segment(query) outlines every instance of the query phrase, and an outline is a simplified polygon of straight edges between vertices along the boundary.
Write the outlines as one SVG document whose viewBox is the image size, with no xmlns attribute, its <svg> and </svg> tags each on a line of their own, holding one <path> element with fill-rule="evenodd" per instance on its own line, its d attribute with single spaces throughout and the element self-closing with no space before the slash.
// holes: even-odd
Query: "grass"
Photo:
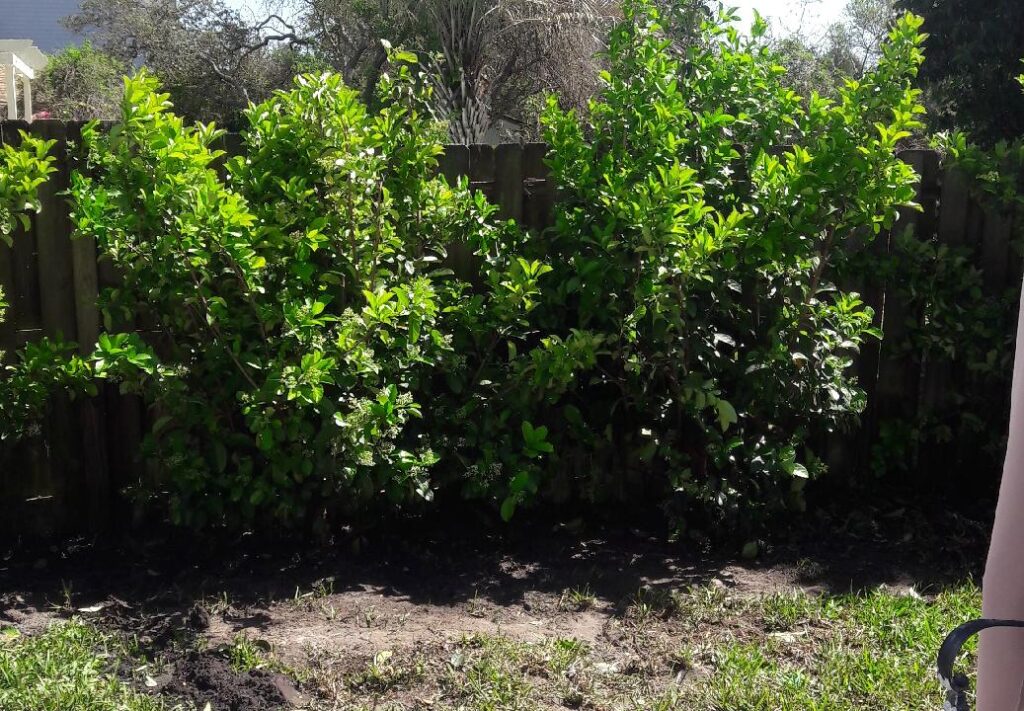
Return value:
<svg viewBox="0 0 1024 711">
<path fill-rule="evenodd" d="M 711 673 L 686 693 L 686 702 L 709 710 L 788 711 L 827 709 L 838 711 L 868 708 L 907 711 L 941 708 L 942 702 L 935 678 L 934 658 L 945 634 L 957 623 L 980 614 L 980 594 L 975 585 L 968 583 L 939 593 L 933 600 L 882 588 L 860 594 L 814 597 L 804 594 L 769 596 L 751 611 L 760 617 L 760 633 L 740 639 L 725 639 L 704 649 L 700 658 Z M 973 663 L 973 646 L 963 660 L 969 668 Z"/>
<path fill-rule="evenodd" d="M 266 668 L 271 665 L 266 654 L 269 650 L 268 646 L 252 639 L 247 634 L 241 633 L 234 637 L 232 642 L 226 650 L 230 665 L 234 671 L 241 674 Z"/>
<path fill-rule="evenodd" d="M 679 711 L 690 709 L 717 711 L 849 711 L 874 707 L 888 711 L 927 711 L 943 706 L 934 671 L 934 657 L 943 637 L 955 624 L 980 614 L 980 592 L 969 581 L 928 596 L 882 586 L 856 594 L 816 595 L 800 592 L 740 597 L 720 586 L 673 590 L 643 588 L 623 601 L 618 617 L 610 617 L 604 633 L 590 645 L 567 637 L 528 642 L 497 635 L 475 634 L 409 649 L 386 650 L 354 666 L 325 663 L 296 674 L 320 691 L 320 709 L 392 709 L 429 708 L 439 711 L 531 711 L 535 709 L 599 709 L 603 711 Z M 73 619 L 31 638 L 0 630 L 0 709 L 7 711 L 116 711 L 170 711 L 169 702 L 140 693 L 145 673 L 137 669 L 137 653 L 121 640 Z M 227 651 L 235 671 L 276 668 L 265 646 L 240 634 Z M 560 602 L 569 609 L 585 609 L 597 603 L 589 589 L 564 593 Z M 963 667 L 973 667 L 974 647 L 968 648 Z"/>
<path fill-rule="evenodd" d="M 402 663 L 395 659 L 393 652 L 385 650 L 376 654 L 364 670 L 352 676 L 347 681 L 349 687 L 358 692 L 367 692 L 379 694 L 385 693 L 393 689 L 404 688 L 424 677 L 424 665 L 421 659 L 416 658 L 407 663 Z"/>
<path fill-rule="evenodd" d="M 447 711 L 507 711 L 578 708 L 612 711 L 813 711 L 876 708 L 888 711 L 930 711 L 943 705 L 934 670 L 934 657 L 945 634 L 958 623 L 980 614 L 980 592 L 969 581 L 925 598 L 911 591 L 880 587 L 857 594 L 816 595 L 800 592 L 738 598 L 719 586 L 676 591 L 643 589 L 626 599 L 622 614 L 610 623 L 621 631 L 613 645 L 601 641 L 593 646 L 569 638 L 530 643 L 479 633 L 403 660 L 399 652 L 374 661 L 348 681 L 349 694 L 339 709 L 398 709 L 419 708 L 408 700 L 429 700 L 429 708 Z M 569 591 L 561 596 L 566 608 L 578 607 Z M 969 646 L 962 664 L 972 668 L 974 650 Z"/>
<path fill-rule="evenodd" d="M 452 696 L 460 697 L 478 711 L 510 711 L 531 709 L 534 691 L 526 670 L 529 663 L 529 648 L 505 639 L 478 636 L 465 641 L 463 651 L 469 659 L 461 659 L 450 665 L 447 686 Z"/>
<path fill-rule="evenodd" d="M 121 680 L 113 671 L 120 661 L 133 659 L 132 650 L 115 638 L 81 622 L 73 620 L 52 625 L 46 632 L 32 637 L 19 636 L 12 630 L 0 630 L 0 709 L 11 711 L 159 711 L 184 708 L 179 706 L 169 706 L 158 698 L 145 695 Z"/>
</svg>

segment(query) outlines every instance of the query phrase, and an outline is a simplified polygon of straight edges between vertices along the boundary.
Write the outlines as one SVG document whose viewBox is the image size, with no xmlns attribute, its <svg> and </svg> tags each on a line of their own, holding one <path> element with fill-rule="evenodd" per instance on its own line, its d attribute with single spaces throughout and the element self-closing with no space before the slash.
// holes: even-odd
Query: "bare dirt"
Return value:
<svg viewBox="0 0 1024 711">
<path fill-rule="evenodd" d="M 238 672 L 232 669 L 228 661 L 216 655 L 193 652 L 173 663 L 172 680 L 162 689 L 167 694 L 193 702 L 200 710 L 208 702 L 212 708 L 224 711 L 273 711 L 286 705 L 287 701 L 272 673 L 261 670 Z"/>
<path fill-rule="evenodd" d="M 244 539 L 226 547 L 199 542 L 172 550 L 168 541 L 150 547 L 102 548 L 87 546 L 12 553 L 0 562 L 0 622 L 32 635 L 58 618 L 75 615 L 133 636 L 168 669 L 159 691 L 219 710 L 264 710 L 293 707 L 329 693 L 322 675 L 291 674 L 301 680 L 292 684 L 281 672 L 318 668 L 347 679 L 385 654 L 388 659 L 451 659 L 461 640 L 496 637 L 526 644 L 568 638 L 584 643 L 609 669 L 628 669 L 648 664 L 651 650 L 668 650 L 693 629 L 686 618 L 642 627 L 636 620 L 637 601 L 674 591 L 698 588 L 719 589 L 737 598 L 787 590 L 844 591 L 884 583 L 897 587 L 931 580 L 940 583 L 946 569 L 961 575 L 979 549 L 982 527 L 962 521 L 929 555 L 921 555 L 922 541 L 905 535 L 895 543 L 885 532 L 873 531 L 775 549 L 757 563 L 713 556 L 634 531 L 583 537 L 557 528 L 528 531 L 514 540 L 470 533 L 371 541 L 358 538 L 300 553 Z M 225 650 L 242 639 L 271 651 L 277 667 L 240 673 L 230 667 Z M 670 679 L 679 671 L 668 663 L 648 673 Z M 405 699 L 414 708 L 430 706 L 421 699 Z"/>
</svg>

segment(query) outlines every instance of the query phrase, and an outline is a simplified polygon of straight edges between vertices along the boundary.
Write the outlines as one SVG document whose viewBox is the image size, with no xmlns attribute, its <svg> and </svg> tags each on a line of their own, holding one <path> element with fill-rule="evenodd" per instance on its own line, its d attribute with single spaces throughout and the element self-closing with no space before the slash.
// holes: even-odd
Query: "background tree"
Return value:
<svg viewBox="0 0 1024 711">
<path fill-rule="evenodd" d="M 451 124 L 451 141 L 464 142 L 480 141 L 497 116 L 510 116 L 526 124 L 528 133 L 537 134 L 536 121 L 544 94 L 553 93 L 574 106 L 582 106 L 595 90 L 598 70 L 595 55 L 601 50 L 606 29 L 619 16 L 618 3 L 608 0 L 294 0 L 293 9 L 300 18 L 299 26 L 313 52 L 342 74 L 350 85 L 362 88 L 364 102 L 372 103 L 374 88 L 386 66 L 386 50 L 383 41 L 419 52 L 434 85 L 435 112 Z"/>
<path fill-rule="evenodd" d="M 302 38 L 276 14 L 258 23 L 249 23 L 220 0 L 83 0 L 79 13 L 65 20 L 70 29 L 91 39 L 94 45 L 127 66 L 145 65 L 160 77 L 179 110 L 189 117 L 231 124 L 248 102 L 262 100 L 275 89 L 287 85 L 296 71 L 297 54 L 286 46 L 302 44 Z"/>
<path fill-rule="evenodd" d="M 122 88 L 122 79 L 128 68 L 123 62 L 86 42 L 81 47 L 71 46 L 50 57 L 49 63 L 36 84 L 37 105 L 56 119 L 67 120 L 114 119 L 118 114 Z"/>
<path fill-rule="evenodd" d="M 161 80 L 178 110 L 188 117 L 230 123 L 250 101 L 258 102 L 288 83 L 295 74 L 313 68 L 333 69 L 361 93 L 364 104 L 375 105 L 375 88 L 387 67 L 387 45 L 417 51 L 432 85 L 435 115 L 450 124 L 450 141 L 479 142 L 500 118 L 512 118 L 522 127 L 515 138 L 539 137 L 539 116 L 546 95 L 553 94 L 568 108 L 583 109 L 597 90 L 607 30 L 622 17 L 619 0 L 280 0 L 281 11 L 250 22 L 219 0 L 84 0 L 79 13 L 68 19 L 68 27 L 91 38 L 96 46 L 126 66 L 147 65 Z M 676 48 L 685 48 L 699 35 L 700 21 L 710 16 L 707 0 L 657 0 L 666 20 L 665 33 Z"/>
<path fill-rule="evenodd" d="M 925 17 L 924 29 L 929 35 L 926 47 L 928 59 L 922 68 L 921 75 L 933 127 L 941 129 L 960 128 L 970 130 L 974 139 L 986 143 L 1024 135 L 1024 97 L 1012 80 L 1020 71 L 1019 59 L 1024 45 L 1024 4 L 1018 0 L 900 0 L 900 5 Z"/>
<path fill-rule="evenodd" d="M 827 34 L 826 56 L 836 68 L 843 70 L 851 76 L 858 78 L 877 63 L 881 55 L 882 45 L 899 14 L 894 0 L 849 0 L 840 21 L 829 26 Z"/>
<path fill-rule="evenodd" d="M 424 37 L 426 25 L 416 12 L 416 0 L 290 0 L 290 8 L 296 16 L 299 31 L 320 61 L 341 74 L 348 85 L 361 91 L 364 103 L 372 103 L 378 80 L 387 63 L 387 52 L 381 40 L 385 38 L 395 46 L 403 46 Z"/>
<path fill-rule="evenodd" d="M 815 37 L 810 28 L 804 23 L 794 31 L 772 38 L 771 43 L 788 69 L 787 81 L 800 95 L 807 97 L 813 91 L 826 96 L 834 96 L 846 78 L 859 79 L 879 61 L 882 44 L 898 15 L 895 0 L 849 0 L 839 21 L 830 24 L 819 37 Z"/>
</svg>

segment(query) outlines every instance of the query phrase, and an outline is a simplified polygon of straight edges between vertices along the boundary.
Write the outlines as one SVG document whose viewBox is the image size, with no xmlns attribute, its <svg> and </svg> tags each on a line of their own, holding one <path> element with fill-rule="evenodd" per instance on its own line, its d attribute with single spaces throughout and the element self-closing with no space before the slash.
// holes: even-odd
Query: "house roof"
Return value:
<svg viewBox="0 0 1024 711">
<path fill-rule="evenodd" d="M 44 69 L 47 63 L 47 57 L 38 47 L 34 45 L 33 41 L 28 39 L 0 39 L 0 53 L 11 52 L 19 57 L 20 60 L 36 71 Z"/>
<path fill-rule="evenodd" d="M 78 12 L 80 8 L 80 0 L 0 0 L 0 38 L 28 38 L 44 52 L 54 52 L 70 44 L 77 43 L 78 39 L 61 23 L 63 19 Z"/>
<path fill-rule="evenodd" d="M 7 84 L 9 68 L 13 67 L 16 77 L 22 77 L 31 80 L 35 78 L 38 72 L 45 68 L 47 61 L 46 56 L 29 40 L 0 40 L 0 71 L 0 95 L 0 105 L 7 106 Z"/>
</svg>

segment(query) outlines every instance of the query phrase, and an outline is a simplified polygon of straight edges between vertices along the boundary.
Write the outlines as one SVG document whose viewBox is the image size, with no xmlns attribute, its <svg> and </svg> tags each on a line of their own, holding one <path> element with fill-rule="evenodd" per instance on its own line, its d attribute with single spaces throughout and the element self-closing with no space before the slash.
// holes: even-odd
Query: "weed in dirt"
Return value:
<svg viewBox="0 0 1024 711">
<path fill-rule="evenodd" d="M 638 627 L 642 627 L 657 619 L 666 620 L 677 616 L 685 607 L 684 599 L 677 591 L 667 589 L 644 586 L 639 589 L 628 602 L 626 615 L 627 619 L 635 623 Z"/>
<path fill-rule="evenodd" d="M 329 622 L 338 619 L 339 612 L 335 606 L 331 603 L 331 599 L 334 594 L 334 577 L 328 577 L 315 582 L 308 591 L 303 592 L 297 585 L 293 599 L 293 603 L 299 608 L 308 611 L 321 613 Z"/>
<path fill-rule="evenodd" d="M 536 707 L 533 702 L 533 687 L 523 673 L 527 651 L 524 645 L 501 638 L 477 635 L 464 639 L 459 651 L 452 658 L 444 684 L 449 692 L 469 703 L 470 707 L 478 711 L 527 711 Z"/>
<path fill-rule="evenodd" d="M 547 646 L 544 655 L 547 669 L 556 677 L 564 676 L 572 669 L 574 665 L 578 664 L 590 653 L 587 645 L 575 639 L 558 639 Z"/>
<path fill-rule="evenodd" d="M 822 578 L 827 574 L 828 570 L 827 566 L 821 562 L 806 558 L 800 558 L 795 565 L 795 571 L 798 581 L 802 583 L 813 583 Z"/>
<path fill-rule="evenodd" d="M 346 696 L 349 688 L 350 680 L 337 672 L 336 665 L 336 659 L 324 649 L 320 648 L 308 649 L 305 670 L 309 686 L 317 690 L 322 698 L 336 701 Z"/>
<path fill-rule="evenodd" d="M 470 615 L 477 618 L 482 618 L 486 617 L 487 611 L 486 605 L 480 596 L 478 590 L 474 590 L 473 598 L 470 599 L 467 605 L 467 610 Z"/>
<path fill-rule="evenodd" d="M 369 692 L 375 694 L 383 694 L 400 688 L 404 688 L 423 679 L 425 675 L 425 664 L 421 656 L 417 655 L 409 662 L 404 663 L 397 659 L 392 650 L 385 650 L 376 654 L 364 670 L 349 679 L 348 684 L 352 690 Z"/>
<path fill-rule="evenodd" d="M 729 597 L 725 588 L 720 585 L 708 584 L 689 588 L 683 592 L 672 592 L 672 600 L 674 615 L 695 629 L 705 625 L 711 625 L 720 623 L 730 615 L 735 613 L 735 608 L 741 604 L 739 600 Z"/>
<path fill-rule="evenodd" d="M 695 664 L 694 656 L 692 650 L 685 648 L 680 648 L 670 652 L 667 658 L 667 661 L 671 670 L 677 673 L 684 673 L 694 668 Z"/>
<path fill-rule="evenodd" d="M 221 615 L 231 610 L 232 605 L 228 591 L 222 591 L 218 596 L 202 601 L 202 607 L 212 615 Z"/>
<path fill-rule="evenodd" d="M 568 612 L 580 612 L 588 610 L 596 606 L 598 600 L 591 590 L 589 584 L 579 588 L 568 588 L 563 591 L 560 597 L 557 609 Z"/>
<path fill-rule="evenodd" d="M 307 669 L 294 667 L 281 661 L 275 653 L 273 647 L 264 640 L 251 638 L 247 633 L 243 632 L 234 636 L 231 644 L 220 651 L 228 660 L 231 670 L 238 674 L 247 674 L 258 671 L 265 671 L 280 674 L 303 683 L 309 679 L 310 674 Z M 205 646 L 197 644 L 193 646 L 194 651 L 202 651 Z"/>
<path fill-rule="evenodd" d="M 73 585 L 70 581 L 62 580 L 61 582 L 62 596 L 62 604 L 55 606 L 58 611 L 70 611 L 74 609 L 73 601 L 74 593 Z"/>
<path fill-rule="evenodd" d="M 270 647 L 264 642 L 252 639 L 244 632 L 235 636 L 231 644 L 226 650 L 228 659 L 233 670 L 238 673 L 245 673 L 269 667 L 267 656 Z"/>
<path fill-rule="evenodd" d="M 383 626 L 384 615 L 378 610 L 376 606 L 370 605 L 360 610 L 360 619 L 364 627 L 368 629 Z"/>
<path fill-rule="evenodd" d="M 42 634 L 25 638 L 12 632 L 0 633 L 0 707 L 6 711 L 54 711 L 108 709 L 123 711 L 165 711 L 185 708 L 171 705 L 158 698 L 140 693 L 118 676 L 117 672 L 122 662 L 131 658 L 130 648 L 120 640 L 78 620 L 72 620 L 54 624 Z"/>
</svg>

